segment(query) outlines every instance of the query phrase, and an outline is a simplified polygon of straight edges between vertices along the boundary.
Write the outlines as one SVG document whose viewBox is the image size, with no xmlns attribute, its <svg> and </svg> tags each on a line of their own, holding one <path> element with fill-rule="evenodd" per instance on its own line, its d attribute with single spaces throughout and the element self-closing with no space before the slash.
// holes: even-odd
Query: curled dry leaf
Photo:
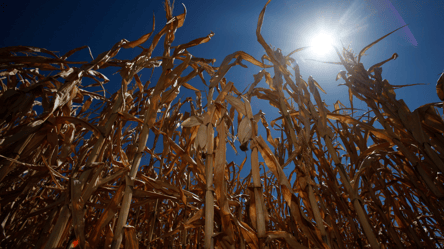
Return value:
<svg viewBox="0 0 444 249">
<path fill-rule="evenodd" d="M 440 100 L 444 101 L 444 73 L 442 73 L 437 82 L 436 87 L 436 91 L 438 96 Z"/>
<path fill-rule="evenodd" d="M 190 117 L 183 122 L 182 123 L 182 127 L 192 127 L 203 124 L 203 123 L 202 119 L 196 116 L 192 116 Z"/>
</svg>

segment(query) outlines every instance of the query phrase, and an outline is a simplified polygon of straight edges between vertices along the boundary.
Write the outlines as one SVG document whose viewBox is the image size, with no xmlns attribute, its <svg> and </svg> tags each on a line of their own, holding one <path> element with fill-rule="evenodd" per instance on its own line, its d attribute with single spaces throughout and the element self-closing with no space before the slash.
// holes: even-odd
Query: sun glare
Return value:
<svg viewBox="0 0 444 249">
<path fill-rule="evenodd" d="M 318 34 L 312 39 L 311 44 L 313 51 L 319 56 L 324 56 L 333 51 L 333 47 L 332 46 L 334 42 L 333 41 L 333 37 L 327 33 L 322 32 Z"/>
</svg>

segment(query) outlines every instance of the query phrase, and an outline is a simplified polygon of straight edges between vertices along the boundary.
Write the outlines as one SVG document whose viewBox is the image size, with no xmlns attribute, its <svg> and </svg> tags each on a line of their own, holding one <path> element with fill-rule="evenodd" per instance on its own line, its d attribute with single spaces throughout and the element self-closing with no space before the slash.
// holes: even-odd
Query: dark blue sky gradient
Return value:
<svg viewBox="0 0 444 249">
<path fill-rule="evenodd" d="M 425 103 L 439 101 L 435 92 L 435 84 L 439 74 L 444 68 L 444 31 L 444 1 L 380 0 L 334 1 L 303 1 L 273 0 L 267 9 L 263 29 L 263 35 L 267 42 L 275 47 L 279 47 L 286 54 L 297 48 L 310 45 L 310 39 L 320 29 L 331 31 L 340 36 L 343 43 L 351 46 L 356 53 L 366 45 L 387 33 L 407 23 L 408 27 L 390 36 L 369 50 L 362 60 L 366 68 L 389 57 L 395 52 L 399 54 L 399 58 L 384 65 L 383 76 L 393 84 L 427 83 L 430 85 L 409 87 L 397 91 L 398 97 L 404 99 L 412 110 Z M 8 1 L 0 4 L 0 20 L 2 24 L 3 37 L 0 41 L 0 47 L 19 45 L 42 47 L 63 54 L 71 49 L 85 45 L 89 45 L 95 57 L 123 38 L 133 41 L 151 30 L 153 12 L 156 17 L 156 31 L 160 30 L 166 22 L 162 0 L 152 1 Z M 210 1 L 182 0 L 175 3 L 174 15 L 182 13 L 183 9 L 181 2 L 187 6 L 188 14 L 184 26 L 177 31 L 175 45 L 187 42 L 196 38 L 205 36 L 212 31 L 216 34 L 209 43 L 190 49 L 194 56 L 217 59 L 216 66 L 220 65 L 225 56 L 239 50 L 243 50 L 257 58 L 263 55 L 264 51 L 257 41 L 255 33 L 258 16 L 266 0 Z M 337 86 L 341 81 L 335 82 L 335 77 L 338 71 L 344 69 L 339 66 L 327 65 L 307 60 L 311 58 L 330 61 L 338 61 L 335 55 L 318 58 L 309 51 L 302 51 L 294 56 L 301 68 L 301 73 L 305 80 L 311 74 L 327 92 L 323 97 L 329 105 L 340 98 L 346 104 L 345 86 Z M 229 72 L 228 76 L 241 91 L 252 82 L 252 75 L 261 69 L 249 64 L 249 69 L 237 68 Z M 137 49 L 120 52 L 119 58 L 132 58 L 141 52 Z M 72 58 L 80 60 L 90 60 L 86 49 Z M 119 88 L 120 82 L 110 82 L 107 90 L 113 92 Z M 159 46 L 157 53 L 162 53 Z"/>
</svg>

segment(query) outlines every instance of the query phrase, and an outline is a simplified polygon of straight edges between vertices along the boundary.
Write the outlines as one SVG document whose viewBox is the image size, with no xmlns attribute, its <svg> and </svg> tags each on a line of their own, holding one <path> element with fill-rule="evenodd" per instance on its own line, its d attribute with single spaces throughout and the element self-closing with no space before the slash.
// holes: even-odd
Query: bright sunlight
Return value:
<svg viewBox="0 0 444 249">
<path fill-rule="evenodd" d="M 321 32 L 314 36 L 310 43 L 311 46 L 316 55 L 320 56 L 324 56 L 328 54 L 333 51 L 333 46 L 332 46 L 334 42 L 333 37 L 329 34 L 325 32 Z"/>
</svg>

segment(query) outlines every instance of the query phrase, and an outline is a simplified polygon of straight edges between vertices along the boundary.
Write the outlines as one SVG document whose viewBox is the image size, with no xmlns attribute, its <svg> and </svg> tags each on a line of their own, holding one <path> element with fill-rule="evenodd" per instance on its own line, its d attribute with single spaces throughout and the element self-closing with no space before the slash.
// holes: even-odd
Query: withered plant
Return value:
<svg viewBox="0 0 444 249">
<path fill-rule="evenodd" d="M 338 101 L 331 110 L 327 108 L 319 94 L 322 89 L 314 78 L 303 79 L 291 55 L 305 48 L 298 49 L 285 56 L 279 49 L 272 49 L 260 34 L 268 1 L 259 16 L 256 35 L 266 54 L 259 60 L 242 51 L 228 55 L 217 68 L 214 60 L 194 57 L 187 49 L 210 41 L 213 34 L 173 47 L 176 30 L 184 25 L 186 11 L 174 17 L 170 3 L 165 1 L 167 24 L 157 33 L 152 32 L 135 41 L 122 40 L 90 62 L 73 62 L 68 58 L 85 47 L 74 49 L 62 56 L 43 48 L 19 46 L 0 48 L 0 248 L 7 248 L 113 248 L 443 248 L 444 121 L 438 112 L 443 103 L 431 103 L 411 111 L 403 101 L 396 98 L 395 89 L 404 86 L 392 85 L 382 77 L 382 65 L 398 55 L 365 69 L 360 59 L 366 51 L 385 36 L 367 46 L 356 56 L 349 49 L 336 50 L 341 64 L 346 69 L 337 75 L 349 90 L 350 108 Z M 242 93 L 225 75 L 234 66 L 244 66 L 247 62 L 258 68 L 249 88 Z M 107 68 L 117 68 L 121 78 L 121 88 L 110 96 L 105 94 L 108 79 L 101 71 Z M 251 104 L 254 100 L 268 103 L 279 112 L 280 118 L 269 120 L 263 112 L 254 113 Z M 136 58 L 125 60 L 115 59 L 120 50 L 137 48 L 143 50 Z M 234 161 L 227 156 L 227 147 L 248 152 L 242 162 Z M 156 82 L 142 82 L 140 75 L 154 71 L 160 76 Z M 370 111 L 361 114 L 353 108 L 353 98 L 366 104 Z M 180 89 L 194 90 L 194 95 L 179 100 Z M 206 94 L 190 82 L 194 77 L 202 80 Z M 162 39 L 163 56 L 152 56 Z M 240 172 L 247 164 L 251 171 L 247 177 L 241 177 Z M 442 76 L 437 87 L 438 95 L 443 96 Z M 264 80 L 269 87 L 257 87 Z M 96 82 L 86 85 L 87 80 Z"/>
</svg>

